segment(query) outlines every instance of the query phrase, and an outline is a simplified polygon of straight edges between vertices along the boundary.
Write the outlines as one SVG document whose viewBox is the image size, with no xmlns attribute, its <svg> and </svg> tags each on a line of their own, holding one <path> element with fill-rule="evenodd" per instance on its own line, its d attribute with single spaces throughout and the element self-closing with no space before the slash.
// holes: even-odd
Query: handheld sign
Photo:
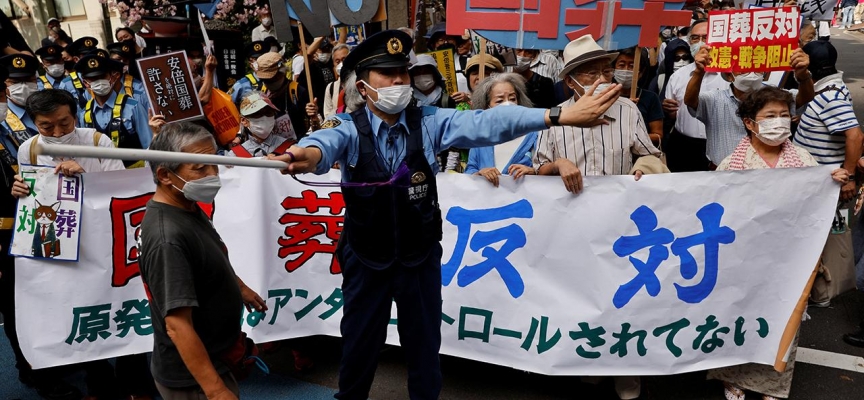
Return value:
<svg viewBox="0 0 864 400">
<path fill-rule="evenodd" d="M 138 65 L 141 72 L 148 97 L 153 108 L 153 113 L 165 115 L 166 122 L 173 122 L 199 118 L 203 116 L 203 110 L 197 94 L 197 90 L 191 76 L 191 71 L 185 51 L 179 51 L 155 56 L 137 60 Z"/>
<path fill-rule="evenodd" d="M 798 46 L 800 19 L 798 8 L 793 7 L 721 11 L 709 13 L 707 43 L 712 46 L 711 54 L 712 61 L 705 71 L 714 72 L 758 72 L 791 70 L 791 55 Z"/>
<path fill-rule="evenodd" d="M 458 92 L 457 78 L 454 61 L 454 54 L 452 49 L 442 50 L 425 53 L 432 56 L 437 63 L 438 69 L 445 81 L 445 89 L 449 95 Z"/>
</svg>

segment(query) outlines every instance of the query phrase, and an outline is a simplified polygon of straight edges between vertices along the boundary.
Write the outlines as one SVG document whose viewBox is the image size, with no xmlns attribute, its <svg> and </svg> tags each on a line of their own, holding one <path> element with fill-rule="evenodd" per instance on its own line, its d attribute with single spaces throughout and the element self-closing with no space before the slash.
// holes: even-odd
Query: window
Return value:
<svg viewBox="0 0 864 400">
<path fill-rule="evenodd" d="M 27 16 L 27 13 L 24 12 L 14 0 L 0 0 L 0 8 L 6 16 L 10 19 L 15 19 Z"/>
<path fill-rule="evenodd" d="M 56 14 L 58 18 L 62 18 L 78 16 L 86 16 L 83 0 L 54 0 Z"/>
</svg>

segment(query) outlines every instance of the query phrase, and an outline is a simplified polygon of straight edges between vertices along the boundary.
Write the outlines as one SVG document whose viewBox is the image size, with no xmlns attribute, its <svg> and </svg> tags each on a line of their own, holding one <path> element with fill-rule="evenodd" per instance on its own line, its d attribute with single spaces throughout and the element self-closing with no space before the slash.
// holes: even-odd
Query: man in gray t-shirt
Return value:
<svg viewBox="0 0 864 400">
<path fill-rule="evenodd" d="M 225 352 L 242 343 L 240 330 L 243 304 L 254 307 L 259 311 L 267 310 L 264 301 L 237 277 L 230 263 L 226 247 L 199 203 L 211 203 L 219 188 L 218 169 L 213 165 L 150 163 L 158 189 L 148 203 L 139 240 L 141 274 L 150 303 L 154 337 L 154 347 L 151 368 L 157 387 L 165 400 L 184 398 L 192 393 L 202 392 L 210 399 L 236 399 L 239 394 L 237 383 L 223 359 Z M 216 154 L 216 148 L 212 135 L 199 126 L 187 123 L 176 123 L 165 126 L 149 147 L 154 150 L 209 154 Z"/>
</svg>

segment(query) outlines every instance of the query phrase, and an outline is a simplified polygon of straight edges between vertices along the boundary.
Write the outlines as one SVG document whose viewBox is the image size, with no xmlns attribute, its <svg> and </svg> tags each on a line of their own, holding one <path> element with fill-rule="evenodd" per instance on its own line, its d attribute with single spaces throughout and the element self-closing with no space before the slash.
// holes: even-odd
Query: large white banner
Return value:
<svg viewBox="0 0 864 400">
<path fill-rule="evenodd" d="M 774 364 L 783 331 L 824 246 L 837 202 L 838 186 L 829 179 L 830 167 L 796 169 L 652 175 L 635 182 L 632 176 L 588 177 L 583 194 L 569 195 L 558 177 L 530 177 L 518 183 L 505 178 L 498 189 L 479 177 L 445 174 L 438 177 L 444 225 L 442 353 L 550 375 L 670 374 L 750 362 Z M 81 223 L 81 260 L 76 264 L 18 258 L 16 293 L 20 341 L 29 361 L 38 368 L 152 350 L 148 305 L 137 273 L 135 237 L 152 184 L 149 171 L 137 170 L 84 175 L 85 195 Z M 213 209 L 214 222 L 228 247 L 233 266 L 246 283 L 268 301 L 267 313 L 245 313 L 243 328 L 258 342 L 318 334 L 338 336 L 342 304 L 340 267 L 331 256 L 341 228 L 344 205 L 339 189 L 306 187 L 275 171 L 237 168 L 222 171 L 223 187 Z M 393 319 L 388 342 L 399 343 Z M 318 179 L 339 179 L 335 173 Z"/>
</svg>

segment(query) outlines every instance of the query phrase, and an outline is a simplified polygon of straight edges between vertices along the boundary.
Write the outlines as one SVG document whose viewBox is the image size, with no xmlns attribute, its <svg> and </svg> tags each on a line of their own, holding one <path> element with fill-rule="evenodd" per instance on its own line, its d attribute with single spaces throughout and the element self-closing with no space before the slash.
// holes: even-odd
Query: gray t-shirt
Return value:
<svg viewBox="0 0 864 400">
<path fill-rule="evenodd" d="M 243 304 L 235 274 L 228 257 L 226 247 L 210 221 L 200 209 L 190 212 L 174 206 L 150 200 L 147 204 L 146 213 L 141 226 L 140 245 L 140 270 L 150 304 L 152 321 L 154 329 L 154 347 L 151 368 L 155 380 L 166 387 L 179 388 L 198 385 L 185 365 L 176 347 L 166 332 L 165 318 L 171 310 L 186 307 L 192 307 L 193 326 L 209 354 L 215 368 L 221 374 L 227 372 L 229 368 L 220 361 L 220 354 L 235 343 L 240 333 Z"/>
</svg>

